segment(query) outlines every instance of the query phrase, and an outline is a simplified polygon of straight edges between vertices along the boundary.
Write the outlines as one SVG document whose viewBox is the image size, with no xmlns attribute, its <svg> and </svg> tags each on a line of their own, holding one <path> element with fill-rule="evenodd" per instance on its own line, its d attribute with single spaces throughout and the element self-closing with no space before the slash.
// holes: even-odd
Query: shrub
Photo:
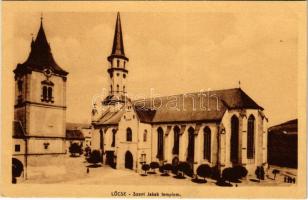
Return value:
<svg viewBox="0 0 308 200">
<path fill-rule="evenodd" d="M 155 169 L 159 168 L 159 163 L 157 162 L 151 162 L 150 164 L 150 168 L 153 169 L 154 173 L 155 171 Z"/>
<path fill-rule="evenodd" d="M 199 165 L 199 167 L 197 169 L 197 175 L 204 178 L 204 181 L 206 177 L 210 177 L 211 175 L 211 168 L 210 166 L 206 164 L 201 164 L 203 165 Z"/>
<path fill-rule="evenodd" d="M 80 145 L 76 143 L 72 143 L 69 148 L 69 151 L 74 158 L 76 155 L 77 154 L 81 155 L 83 153 L 81 145 Z"/>
<path fill-rule="evenodd" d="M 247 176 L 248 172 L 246 168 L 242 166 L 237 166 L 233 167 L 233 171 L 234 177 L 232 178 L 236 179 L 240 179 L 243 178 Z"/>
<path fill-rule="evenodd" d="M 145 173 L 146 176 L 148 170 L 150 169 L 150 165 L 146 164 L 143 164 L 142 167 L 142 169 Z"/>
<path fill-rule="evenodd" d="M 161 172 L 165 175 L 169 175 L 169 173 L 173 168 L 171 164 L 169 163 L 166 164 L 161 167 Z"/>
<path fill-rule="evenodd" d="M 88 162 L 93 164 L 96 165 L 98 165 L 96 164 L 102 161 L 102 157 L 100 151 L 98 150 L 93 150 L 90 155 L 90 156 L 87 160 Z"/>
<path fill-rule="evenodd" d="M 186 174 L 188 176 L 192 177 L 193 175 L 193 171 L 189 163 L 185 162 L 180 162 L 178 169 L 178 171 L 182 172 L 182 175 Z"/>
<path fill-rule="evenodd" d="M 261 180 L 264 180 L 264 176 L 265 174 L 263 166 L 258 166 L 255 171 L 255 173 L 258 180 L 259 178 L 259 182 Z"/>
<path fill-rule="evenodd" d="M 233 179 L 233 172 L 232 168 L 225 168 L 222 173 L 222 178 L 223 182 L 226 181 L 228 181 L 230 183 Z"/>
</svg>

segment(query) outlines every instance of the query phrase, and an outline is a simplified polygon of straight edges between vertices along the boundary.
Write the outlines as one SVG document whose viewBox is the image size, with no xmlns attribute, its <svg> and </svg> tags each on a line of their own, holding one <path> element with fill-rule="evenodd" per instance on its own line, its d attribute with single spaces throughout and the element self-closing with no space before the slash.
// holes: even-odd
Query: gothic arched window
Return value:
<svg viewBox="0 0 308 200">
<path fill-rule="evenodd" d="M 127 128 L 126 131 L 126 141 L 132 141 L 132 132 L 131 128 Z"/>
<path fill-rule="evenodd" d="M 118 61 L 117 59 L 117 67 L 119 67 L 120 63 L 119 59 Z"/>
<path fill-rule="evenodd" d="M 238 163 L 239 159 L 239 121 L 238 119 L 234 114 L 231 119 L 231 138 L 230 143 L 231 148 L 230 153 L 231 162 L 234 163 Z"/>
<path fill-rule="evenodd" d="M 163 130 L 160 126 L 157 130 L 157 157 L 159 160 L 163 160 L 164 158 L 164 137 L 163 139 L 164 135 Z"/>
<path fill-rule="evenodd" d="M 255 117 L 252 115 L 250 115 L 248 119 L 247 128 L 247 158 L 249 159 L 253 159 L 254 157 L 254 136 L 255 134 L 254 135 L 255 130 L 254 132 L 255 126 Z"/>
<path fill-rule="evenodd" d="M 174 132 L 174 143 L 172 153 L 178 155 L 179 153 L 179 138 L 180 128 L 177 126 L 175 126 L 173 130 Z"/>
<path fill-rule="evenodd" d="M 203 155 L 204 159 L 208 159 L 206 160 L 211 161 L 211 131 L 209 127 L 205 127 L 204 130 L 204 134 L 203 149 Z"/>
</svg>

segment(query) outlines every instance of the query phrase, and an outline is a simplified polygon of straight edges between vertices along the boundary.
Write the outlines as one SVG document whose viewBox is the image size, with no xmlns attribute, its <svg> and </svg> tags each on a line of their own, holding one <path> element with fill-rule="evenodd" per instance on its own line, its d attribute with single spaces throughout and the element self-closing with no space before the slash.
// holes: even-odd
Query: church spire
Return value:
<svg viewBox="0 0 308 200">
<path fill-rule="evenodd" d="M 29 55 L 27 59 L 23 64 L 19 64 L 15 70 L 13 71 L 16 73 L 20 72 L 23 73 L 26 69 L 30 71 L 36 69 L 34 70 L 42 71 L 46 68 L 50 68 L 54 71 L 52 72 L 63 75 L 67 75 L 68 73 L 61 68 L 55 61 L 51 52 L 51 49 L 47 39 L 43 25 L 43 18 L 41 15 L 41 18 L 39 30 L 35 39 L 34 41 L 32 36 L 31 46 L 31 50 Z"/>
<path fill-rule="evenodd" d="M 126 60 L 128 60 L 129 59 L 125 56 L 123 40 L 122 30 L 121 23 L 120 14 L 118 11 L 116 21 L 114 37 L 112 50 L 111 54 L 108 58 L 109 62 L 110 61 L 114 58 L 122 58 Z"/>
</svg>

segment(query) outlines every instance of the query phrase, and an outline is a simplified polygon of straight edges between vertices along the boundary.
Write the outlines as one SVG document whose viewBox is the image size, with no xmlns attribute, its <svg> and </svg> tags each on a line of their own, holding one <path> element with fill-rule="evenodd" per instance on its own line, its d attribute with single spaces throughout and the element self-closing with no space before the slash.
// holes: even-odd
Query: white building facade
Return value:
<svg viewBox="0 0 308 200">
<path fill-rule="evenodd" d="M 188 162 L 195 172 L 199 164 L 207 164 L 213 167 L 216 166 L 221 170 L 225 168 L 239 165 L 245 166 L 251 175 L 257 167 L 267 165 L 267 119 L 263 113 L 263 109 L 240 88 L 227 89 L 178 95 L 137 100 L 128 99 L 126 84 L 129 68 L 128 63 L 129 59 L 125 56 L 120 16 L 118 12 L 112 51 L 108 59 L 110 65 L 107 70 L 110 78 L 110 93 L 101 104 L 101 108 L 95 107 L 92 112 L 92 149 L 99 149 L 102 153 L 104 163 L 118 169 L 125 168 L 140 171 L 143 163 L 158 162 L 162 165 L 166 163 L 175 164 L 179 162 Z"/>
</svg>

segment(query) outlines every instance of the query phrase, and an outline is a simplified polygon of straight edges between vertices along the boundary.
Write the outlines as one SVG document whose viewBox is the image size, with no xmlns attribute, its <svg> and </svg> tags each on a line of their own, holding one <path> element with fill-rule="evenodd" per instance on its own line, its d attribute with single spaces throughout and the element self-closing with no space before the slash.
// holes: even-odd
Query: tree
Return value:
<svg viewBox="0 0 308 200">
<path fill-rule="evenodd" d="M 208 177 L 212 176 L 211 175 L 211 168 L 210 166 L 206 164 L 201 164 L 203 165 L 199 165 L 199 167 L 197 169 L 197 175 L 204 178 L 205 179 L 203 180 L 207 180 L 205 178 Z"/>
<path fill-rule="evenodd" d="M 146 173 L 143 175 L 147 175 L 147 171 L 150 169 L 150 165 L 146 164 L 143 164 L 142 166 L 142 170 Z"/>
<path fill-rule="evenodd" d="M 98 150 L 93 150 L 91 153 L 89 158 L 87 158 L 87 161 L 90 163 L 94 164 L 94 166 L 97 166 L 97 162 L 98 163 L 102 161 L 102 157 L 100 151 Z"/>
<path fill-rule="evenodd" d="M 263 166 L 258 166 L 255 171 L 256 176 L 259 180 L 260 183 L 260 180 L 264 180 L 264 174 L 265 174 Z"/>
<path fill-rule="evenodd" d="M 77 153 L 78 154 L 81 155 L 82 153 L 82 149 L 81 145 L 79 145 L 76 143 L 72 143 L 69 148 L 69 152 L 71 153 L 72 157 L 75 157 Z"/>
<path fill-rule="evenodd" d="M 236 166 L 234 167 L 233 168 L 233 176 L 235 177 L 232 177 L 236 180 L 243 178 L 247 176 L 248 172 L 246 168 L 242 166 Z"/>
<path fill-rule="evenodd" d="M 169 163 L 165 164 L 161 167 L 161 170 L 163 174 L 161 175 L 165 176 L 169 176 L 169 172 L 173 169 L 172 165 Z"/>
<path fill-rule="evenodd" d="M 280 173 L 280 170 L 276 169 L 273 169 L 272 173 L 274 174 L 274 181 L 276 177 L 276 175 Z"/>
<path fill-rule="evenodd" d="M 185 174 L 189 176 L 192 176 L 193 173 L 192 172 L 191 165 L 190 167 L 189 163 L 185 162 L 180 162 L 179 164 L 178 171 L 181 172 L 180 176 L 184 177 L 184 173 Z"/>
<path fill-rule="evenodd" d="M 230 185 L 233 178 L 232 174 L 233 172 L 232 168 L 225 168 L 222 173 L 222 177 L 223 181 L 228 181 L 229 183 Z"/>
<path fill-rule="evenodd" d="M 156 173 L 155 170 L 155 169 L 159 168 L 159 163 L 157 162 L 151 162 L 150 164 L 150 168 L 153 169 L 154 173 Z"/>
</svg>

